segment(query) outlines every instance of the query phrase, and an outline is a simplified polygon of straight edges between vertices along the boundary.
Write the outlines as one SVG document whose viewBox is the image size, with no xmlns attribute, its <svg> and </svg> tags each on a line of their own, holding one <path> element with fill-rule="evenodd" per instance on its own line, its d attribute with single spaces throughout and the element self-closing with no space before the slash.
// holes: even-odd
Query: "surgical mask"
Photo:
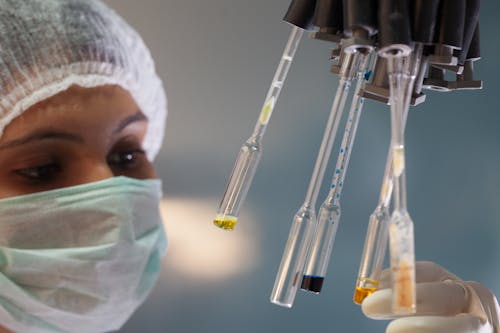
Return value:
<svg viewBox="0 0 500 333">
<path fill-rule="evenodd" d="M 16 333 L 92 333 L 107 332 L 119 329 L 144 300 L 154 285 L 159 274 L 160 259 L 166 248 L 166 238 L 159 211 L 159 203 L 161 196 L 161 182 L 157 180 L 138 180 L 125 177 L 113 177 L 103 181 L 0 200 L 0 325 Z"/>
</svg>

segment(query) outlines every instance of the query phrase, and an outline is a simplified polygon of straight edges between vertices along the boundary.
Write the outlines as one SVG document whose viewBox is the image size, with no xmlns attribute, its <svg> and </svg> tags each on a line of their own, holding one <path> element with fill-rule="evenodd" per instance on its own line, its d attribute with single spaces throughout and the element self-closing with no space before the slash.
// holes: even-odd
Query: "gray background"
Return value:
<svg viewBox="0 0 500 333">
<path fill-rule="evenodd" d="M 369 101 L 365 106 L 342 201 L 343 214 L 324 292 L 318 296 L 299 292 L 294 309 L 284 309 L 269 303 L 268 298 L 293 216 L 303 200 L 336 85 L 336 77 L 329 73 L 329 44 L 305 39 L 296 56 L 264 142 L 264 156 L 242 213 L 243 217 L 235 233 L 223 233 L 210 224 L 240 145 L 250 135 L 290 29 L 281 19 L 290 0 L 177 0 L 108 0 L 109 4 L 125 17 L 143 36 L 152 51 L 169 97 L 169 117 L 165 144 L 156 162 L 168 199 L 185 203 L 171 206 L 177 212 L 166 222 L 172 242 L 164 264 L 161 278 L 152 295 L 120 332 L 301 332 L 312 330 L 335 332 L 383 332 L 386 323 L 368 320 L 351 301 L 368 216 L 375 207 L 389 140 L 389 117 L 386 106 Z M 482 59 L 477 65 L 477 76 L 486 81 L 483 91 L 445 93 L 428 93 L 428 101 L 410 113 L 407 131 L 407 170 L 409 211 L 415 223 L 417 259 L 435 261 L 467 280 L 479 280 L 500 296 L 500 222 L 500 112 L 497 105 L 500 86 L 498 56 L 500 52 L 498 16 L 500 5 L 498 1 L 484 1 L 482 11 Z M 189 218 L 193 211 L 202 215 L 208 210 L 207 218 Z M 186 270 L 182 262 L 201 269 Z"/>
</svg>

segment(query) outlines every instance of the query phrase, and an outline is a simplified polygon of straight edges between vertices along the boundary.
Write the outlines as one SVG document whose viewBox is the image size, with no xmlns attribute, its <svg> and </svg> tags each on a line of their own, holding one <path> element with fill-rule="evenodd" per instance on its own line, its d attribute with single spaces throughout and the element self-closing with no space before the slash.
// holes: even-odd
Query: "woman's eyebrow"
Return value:
<svg viewBox="0 0 500 333">
<path fill-rule="evenodd" d="M 138 111 L 138 112 L 122 120 L 116 128 L 114 129 L 113 134 L 116 134 L 120 132 L 132 123 L 140 121 L 148 121 L 148 118 L 140 111 Z"/>
<path fill-rule="evenodd" d="M 84 143 L 84 139 L 80 136 L 76 134 L 61 131 L 57 131 L 50 129 L 41 129 L 27 135 L 23 137 L 9 141 L 0 145 L 0 150 L 10 148 L 27 144 L 36 141 L 47 139 L 58 139 L 70 141 L 78 143 Z M 122 120 L 114 130 L 113 135 L 120 132 L 132 123 L 139 121 L 147 121 L 147 118 L 142 112 L 138 111 L 138 112 Z"/>
<path fill-rule="evenodd" d="M 84 143 L 84 139 L 80 136 L 72 133 L 70 133 L 48 129 L 41 129 L 27 135 L 23 137 L 9 141 L 0 145 L 0 150 L 6 149 L 27 144 L 36 141 L 47 139 L 58 139 L 70 141 L 78 143 Z"/>
</svg>

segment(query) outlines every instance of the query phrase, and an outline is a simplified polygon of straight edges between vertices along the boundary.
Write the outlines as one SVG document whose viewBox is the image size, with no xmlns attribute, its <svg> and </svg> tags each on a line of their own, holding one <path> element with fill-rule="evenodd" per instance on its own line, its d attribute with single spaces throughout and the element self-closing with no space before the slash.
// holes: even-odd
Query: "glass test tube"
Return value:
<svg viewBox="0 0 500 333">
<path fill-rule="evenodd" d="M 364 299 L 378 289 L 388 238 L 388 227 L 390 215 L 389 210 L 390 199 L 392 195 L 393 182 L 392 173 L 392 154 L 390 148 L 387 158 L 386 166 L 381 190 L 378 205 L 370 216 L 358 276 L 353 299 L 354 303 L 361 304 Z"/>
<path fill-rule="evenodd" d="M 363 250 L 353 300 L 357 304 L 361 304 L 364 299 L 378 289 L 386 251 L 388 238 L 388 231 L 390 216 L 389 207 L 393 189 L 392 149 L 390 148 L 388 153 L 382 185 L 377 206 L 370 217 Z M 410 81 L 407 87 L 409 91 L 413 91 L 413 84 L 419 70 L 421 62 L 423 47 L 421 44 L 417 44 L 414 51 L 411 56 L 411 62 L 408 63 L 410 76 Z M 406 122 L 409 108 L 405 107 L 403 111 L 403 132 Z M 411 98 L 411 94 L 407 93 L 407 98 Z"/>
<path fill-rule="evenodd" d="M 396 55 L 387 57 L 390 90 L 391 112 L 391 139 L 393 182 L 393 195 L 394 209 L 390 221 L 389 228 L 391 263 L 392 284 L 393 288 L 392 311 L 397 314 L 410 314 L 416 312 L 416 291 L 415 270 L 414 237 L 413 223 L 407 210 L 406 197 L 405 164 L 404 133 L 403 114 L 408 107 L 412 91 L 408 91 L 409 75 L 404 69 L 404 65 L 408 63 L 408 58 Z"/>
<path fill-rule="evenodd" d="M 345 53 L 339 76 L 340 76 L 338 88 L 336 93 L 315 165 L 304 203 L 295 215 L 275 281 L 273 289 L 270 297 L 270 301 L 275 304 L 286 307 L 291 307 L 303 275 L 304 265 L 314 229 L 316 226 L 316 219 L 314 209 L 319 191 L 322 183 L 326 167 L 329 159 L 340 120 L 343 112 L 353 76 L 358 62 L 358 53 Z"/>
<path fill-rule="evenodd" d="M 303 34 L 304 30 L 294 25 L 273 79 L 257 122 L 251 136 L 241 147 L 230 177 L 224 194 L 219 206 L 214 222 L 215 225 L 226 230 L 233 230 L 237 222 L 240 209 L 246 197 L 256 171 L 262 152 L 262 139 L 287 75 L 297 49 Z"/>
<path fill-rule="evenodd" d="M 358 125 L 364 103 L 364 98 L 359 95 L 364 86 L 370 54 L 369 51 L 365 53 L 360 53 L 360 64 L 358 68 L 357 82 L 348 116 L 332 182 L 330 186 L 330 191 L 326 199 L 321 206 L 318 215 L 318 223 L 307 259 L 305 267 L 306 267 L 302 282 L 301 288 L 310 292 L 319 293 L 322 288 L 333 246 L 341 214 L 340 199 L 345 177 L 348 167 L 350 156 L 354 143 Z"/>
</svg>

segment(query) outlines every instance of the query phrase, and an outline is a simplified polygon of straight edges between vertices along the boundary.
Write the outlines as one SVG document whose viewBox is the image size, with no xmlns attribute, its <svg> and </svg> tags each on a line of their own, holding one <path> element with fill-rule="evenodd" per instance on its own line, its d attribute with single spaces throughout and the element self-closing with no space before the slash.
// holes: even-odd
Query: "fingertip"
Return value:
<svg viewBox="0 0 500 333">
<path fill-rule="evenodd" d="M 392 294 L 391 289 L 387 289 L 383 290 L 380 290 L 367 297 L 362 303 L 361 308 L 364 315 L 372 319 L 380 320 L 384 320 L 391 319 L 393 316 L 391 308 Z"/>
<path fill-rule="evenodd" d="M 406 317 L 404 318 L 397 319 L 389 323 L 385 333 L 405 333 L 409 332 L 416 333 L 423 333 L 427 332 L 428 333 L 432 332 L 437 333 L 442 331 L 435 331 L 435 326 L 433 331 L 428 331 L 429 326 L 433 327 L 432 323 L 432 317 Z"/>
<path fill-rule="evenodd" d="M 483 322 L 478 318 L 474 316 L 466 314 L 449 317 L 435 316 L 422 316 L 401 318 L 393 321 L 387 327 L 386 333 L 451 333 L 449 332 L 458 333 L 486 332 L 488 324 Z"/>
<path fill-rule="evenodd" d="M 398 319 L 391 321 L 387 327 L 386 332 L 387 333 L 404 333 L 408 328 L 407 320 L 404 320 L 408 318 L 401 318 L 399 319 Z"/>
</svg>

